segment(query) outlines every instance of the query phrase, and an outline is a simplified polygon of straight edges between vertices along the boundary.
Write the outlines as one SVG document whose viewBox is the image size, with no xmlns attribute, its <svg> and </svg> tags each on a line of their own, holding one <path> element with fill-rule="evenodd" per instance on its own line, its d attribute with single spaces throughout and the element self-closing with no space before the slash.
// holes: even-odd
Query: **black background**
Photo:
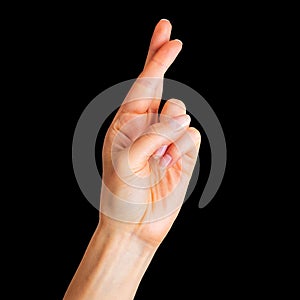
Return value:
<svg viewBox="0 0 300 300">
<path fill-rule="evenodd" d="M 30 231 L 32 240 L 25 247 L 31 255 L 25 273 L 34 265 L 34 271 L 27 286 L 32 292 L 32 298 L 47 299 L 61 299 L 81 259 L 98 221 L 98 211 L 89 204 L 80 191 L 73 173 L 71 152 L 73 135 L 77 121 L 85 107 L 102 91 L 122 81 L 136 77 L 142 69 L 153 29 L 161 18 L 168 18 L 173 24 L 172 38 L 180 38 L 183 42 L 183 50 L 165 76 L 190 86 L 201 94 L 213 108 L 223 127 L 228 149 L 227 166 L 223 183 L 211 203 L 203 209 L 198 208 L 198 202 L 209 172 L 210 151 L 205 134 L 194 119 L 193 124 L 201 130 L 202 138 L 200 157 L 202 170 L 197 187 L 188 201 L 184 205 L 173 227 L 157 252 L 138 289 L 136 299 L 161 299 L 182 298 L 179 294 L 186 295 L 187 299 L 199 299 L 208 293 L 211 297 L 219 292 L 223 296 L 244 298 L 244 295 L 254 295 L 267 286 L 265 279 L 275 267 L 271 262 L 269 250 L 264 245 L 273 233 L 270 227 L 257 226 L 261 223 L 264 195 L 262 190 L 258 198 L 256 192 L 262 183 L 260 176 L 262 172 L 254 162 L 258 150 L 254 142 L 259 117 L 257 108 L 261 105 L 257 95 L 260 83 L 257 61 L 261 48 L 261 30 L 255 26 L 260 18 L 259 8 L 201 5 L 194 7 L 182 4 L 163 10 L 155 3 L 137 8 L 115 4 L 114 8 L 78 6 L 41 8 L 38 14 L 28 19 L 24 28 L 19 28 L 19 44 L 24 46 L 20 61 L 25 64 L 21 72 L 28 81 L 25 88 L 32 89 L 25 106 L 32 109 L 33 117 L 27 117 L 36 147 L 31 148 L 35 163 L 28 159 L 28 168 L 33 174 L 30 178 L 31 183 L 26 189 L 28 195 L 34 208 L 34 218 L 30 218 L 30 228 L 24 228 L 22 234 Z M 101 155 L 99 143 L 96 147 L 96 156 L 99 163 Z M 22 175 L 25 181 L 27 172 Z M 101 144 L 101 134 L 98 139 Z"/>
</svg>

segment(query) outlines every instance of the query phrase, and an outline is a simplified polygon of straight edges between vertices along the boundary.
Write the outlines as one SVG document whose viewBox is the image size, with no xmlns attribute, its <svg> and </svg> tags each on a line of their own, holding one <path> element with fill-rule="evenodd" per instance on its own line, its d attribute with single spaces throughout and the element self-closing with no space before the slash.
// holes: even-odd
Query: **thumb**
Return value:
<svg viewBox="0 0 300 300">
<path fill-rule="evenodd" d="M 170 118 L 164 122 L 156 123 L 150 126 L 143 135 L 138 138 L 131 146 L 129 150 L 129 158 L 130 166 L 134 168 L 138 168 L 145 165 L 145 164 L 149 159 L 160 147 L 171 144 L 176 141 L 179 137 L 183 135 L 190 123 L 191 119 L 189 115 L 184 114 L 176 117 Z"/>
</svg>

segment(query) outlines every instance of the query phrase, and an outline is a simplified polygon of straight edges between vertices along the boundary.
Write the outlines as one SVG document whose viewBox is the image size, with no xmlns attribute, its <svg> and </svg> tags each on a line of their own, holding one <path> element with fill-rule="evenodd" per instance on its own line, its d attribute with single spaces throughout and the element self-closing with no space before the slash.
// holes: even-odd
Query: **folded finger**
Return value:
<svg viewBox="0 0 300 300">
<path fill-rule="evenodd" d="M 196 128 L 190 127 L 185 132 L 185 133 L 169 146 L 165 153 L 160 162 L 163 167 L 171 167 L 181 158 L 185 155 L 187 155 L 187 158 L 194 164 L 196 161 L 201 141 L 201 136 L 199 132 Z M 167 166 L 165 165 L 166 161 L 169 162 Z"/>
<path fill-rule="evenodd" d="M 167 120 L 169 118 L 175 117 L 179 115 L 186 114 L 186 109 L 185 105 L 181 100 L 175 99 L 169 99 L 164 105 L 161 112 L 160 116 L 160 120 L 163 122 Z"/>
<path fill-rule="evenodd" d="M 167 122 L 154 124 L 148 128 L 148 130 L 141 136 L 131 145 L 129 158 L 133 165 L 137 166 L 144 165 L 153 154 L 160 148 L 165 145 L 170 145 L 180 137 L 185 131 L 189 125 L 191 118 L 187 115 L 182 115 L 171 119 Z"/>
</svg>

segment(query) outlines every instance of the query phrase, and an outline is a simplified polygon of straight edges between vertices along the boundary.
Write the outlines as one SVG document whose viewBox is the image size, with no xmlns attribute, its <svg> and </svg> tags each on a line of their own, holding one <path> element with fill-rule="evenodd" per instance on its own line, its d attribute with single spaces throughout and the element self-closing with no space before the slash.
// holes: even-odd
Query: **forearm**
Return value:
<svg viewBox="0 0 300 300">
<path fill-rule="evenodd" d="M 82 300 L 87 299 L 91 300 L 96 299 L 108 300 L 111 299 L 133 299 L 141 279 L 145 272 L 154 254 L 156 249 L 152 246 L 142 241 L 132 233 L 126 232 L 121 232 L 102 223 L 100 223 L 95 232 L 92 238 L 84 256 L 73 278 L 65 295 L 64 300 L 70 299 L 74 300 L 78 299 Z"/>
</svg>

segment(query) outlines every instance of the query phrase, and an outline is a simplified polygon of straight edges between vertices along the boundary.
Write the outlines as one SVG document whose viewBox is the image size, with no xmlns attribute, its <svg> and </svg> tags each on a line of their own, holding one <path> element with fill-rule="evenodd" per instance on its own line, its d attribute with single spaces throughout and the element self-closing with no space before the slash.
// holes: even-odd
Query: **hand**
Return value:
<svg viewBox="0 0 300 300">
<path fill-rule="evenodd" d="M 104 223 L 116 230 L 134 233 L 137 237 L 156 247 L 160 244 L 172 225 L 181 207 L 197 158 L 200 142 L 200 135 L 197 129 L 189 127 L 190 118 L 186 113 L 185 104 L 181 100 L 172 99 L 166 102 L 159 116 L 158 113 L 162 92 L 164 74 L 182 49 L 182 43 L 178 40 L 170 40 L 171 30 L 171 23 L 166 20 L 161 20 L 157 25 L 154 31 L 144 69 L 132 87 L 118 111 L 106 135 L 103 148 L 103 180 L 100 204 L 100 224 Z"/>
<path fill-rule="evenodd" d="M 200 143 L 200 135 L 196 128 L 189 128 L 190 118 L 186 114 L 186 110 L 183 102 L 173 99 L 166 102 L 159 117 L 158 112 L 162 92 L 163 76 L 182 48 L 182 43 L 177 40 L 170 41 L 171 25 L 167 20 L 161 20 L 156 27 L 151 42 L 145 66 L 143 71 L 134 84 L 120 108 L 106 134 L 103 150 L 103 180 L 100 203 L 100 221 L 64 297 L 65 300 L 70 299 L 90 300 L 97 299 L 133 299 L 139 284 L 157 248 L 171 227 L 180 209 L 195 165 Z"/>
</svg>

